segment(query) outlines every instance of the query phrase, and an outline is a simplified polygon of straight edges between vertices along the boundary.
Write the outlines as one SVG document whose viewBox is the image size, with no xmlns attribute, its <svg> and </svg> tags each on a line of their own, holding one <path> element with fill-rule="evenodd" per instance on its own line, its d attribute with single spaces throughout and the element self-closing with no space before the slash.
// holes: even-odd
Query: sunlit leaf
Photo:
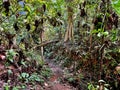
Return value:
<svg viewBox="0 0 120 90">
<path fill-rule="evenodd" d="M 119 15 L 120 15 L 120 0 L 112 0 L 112 6 Z"/>
</svg>

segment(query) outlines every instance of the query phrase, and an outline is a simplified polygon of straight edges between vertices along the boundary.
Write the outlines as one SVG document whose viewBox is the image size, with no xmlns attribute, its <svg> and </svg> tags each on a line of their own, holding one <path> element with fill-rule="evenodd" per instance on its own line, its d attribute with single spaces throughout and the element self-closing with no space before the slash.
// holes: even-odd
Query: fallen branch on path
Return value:
<svg viewBox="0 0 120 90">
<path fill-rule="evenodd" d="M 60 41 L 58 40 L 54 40 L 50 41 L 42 42 L 41 44 L 37 45 L 36 45 L 31 49 L 34 49 L 38 47 L 42 47 L 49 44 L 54 43 L 56 43 Z"/>
</svg>

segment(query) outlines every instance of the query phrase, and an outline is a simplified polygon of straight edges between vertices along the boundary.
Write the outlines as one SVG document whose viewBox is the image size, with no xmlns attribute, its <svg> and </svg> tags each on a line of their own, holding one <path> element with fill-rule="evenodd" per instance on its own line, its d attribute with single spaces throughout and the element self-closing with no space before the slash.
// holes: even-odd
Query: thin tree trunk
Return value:
<svg viewBox="0 0 120 90">
<path fill-rule="evenodd" d="M 69 41 L 73 40 L 73 9 L 72 8 L 68 6 L 67 8 L 68 12 L 68 24 L 66 32 L 64 41 L 67 42 L 65 41 Z"/>
<path fill-rule="evenodd" d="M 44 59 L 44 48 L 45 47 L 41 46 L 41 57 L 43 61 Z M 43 41 L 43 33 L 45 32 L 41 31 L 40 39 L 42 43 Z"/>
</svg>

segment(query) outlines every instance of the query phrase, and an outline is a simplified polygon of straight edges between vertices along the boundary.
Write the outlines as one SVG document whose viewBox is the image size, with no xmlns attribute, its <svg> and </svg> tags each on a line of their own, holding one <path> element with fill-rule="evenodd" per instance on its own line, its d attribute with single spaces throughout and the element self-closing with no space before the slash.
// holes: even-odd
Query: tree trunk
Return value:
<svg viewBox="0 0 120 90">
<path fill-rule="evenodd" d="M 64 41 L 66 42 L 69 41 L 73 40 L 73 9 L 72 8 L 68 6 L 67 8 L 68 14 L 68 24 L 66 32 Z"/>
</svg>

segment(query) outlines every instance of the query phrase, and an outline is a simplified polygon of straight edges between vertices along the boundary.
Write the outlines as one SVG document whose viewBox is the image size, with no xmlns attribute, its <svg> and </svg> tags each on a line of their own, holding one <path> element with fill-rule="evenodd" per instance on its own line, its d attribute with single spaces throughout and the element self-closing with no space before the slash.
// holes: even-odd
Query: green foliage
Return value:
<svg viewBox="0 0 120 90">
<path fill-rule="evenodd" d="M 67 81 L 71 82 L 75 81 L 75 78 L 71 77 L 67 79 L 69 80 Z"/>
<path fill-rule="evenodd" d="M 8 75 L 11 75 L 13 73 L 12 70 L 8 70 Z"/>
<path fill-rule="evenodd" d="M 29 78 L 30 81 L 34 82 L 34 81 L 43 83 L 44 81 L 45 80 L 36 73 L 33 73 Z"/>
<path fill-rule="evenodd" d="M 105 31 L 102 29 L 95 30 L 97 29 L 93 30 L 92 29 L 91 34 L 97 34 L 98 37 L 104 36 L 108 36 L 109 34 L 109 32 L 107 31 Z"/>
<path fill-rule="evenodd" d="M 14 86 L 12 90 L 20 90 L 22 88 L 19 86 L 15 86 L 15 88 Z"/>
<path fill-rule="evenodd" d="M 22 73 L 21 74 L 19 77 L 20 80 L 27 82 L 29 81 L 29 74 L 24 72 Z"/>
<path fill-rule="evenodd" d="M 26 89 L 26 85 L 25 87 L 24 84 L 21 86 L 12 86 L 12 89 L 9 84 L 8 86 L 8 83 L 4 86 L 4 90 L 22 90 L 20 89 L 25 90 Z"/>
<path fill-rule="evenodd" d="M 14 57 L 19 53 L 16 52 L 12 49 L 8 50 L 7 51 L 7 58 L 10 62 L 14 62 Z"/>
<path fill-rule="evenodd" d="M 95 88 L 94 85 L 92 83 L 88 83 L 88 90 L 97 90 L 96 86 Z"/>
<path fill-rule="evenodd" d="M 20 63 L 24 66 L 27 67 L 27 61 L 25 61 L 22 59 Z"/>
<path fill-rule="evenodd" d="M 10 87 L 7 83 L 4 87 L 4 90 L 10 90 Z"/>
<path fill-rule="evenodd" d="M 68 67 L 72 65 L 74 62 L 74 60 L 69 57 L 65 57 L 61 56 L 60 59 L 61 57 L 64 58 L 64 62 L 63 65 L 64 67 Z"/>
<path fill-rule="evenodd" d="M 25 53 L 25 55 L 29 58 L 31 59 L 29 60 L 36 61 L 37 65 L 39 66 L 39 65 L 43 66 L 44 65 L 44 61 L 42 59 L 40 55 L 40 52 L 34 50 L 30 50 L 30 51 Z"/>
<path fill-rule="evenodd" d="M 88 83 L 88 90 L 98 90 L 99 89 L 99 85 L 93 85 L 92 83 Z M 104 90 L 110 90 L 106 87 L 109 87 L 109 84 L 104 84 Z"/>
<path fill-rule="evenodd" d="M 42 69 L 41 74 L 43 77 L 48 78 L 52 75 L 52 72 L 50 68 L 45 67 L 45 68 Z"/>
<path fill-rule="evenodd" d="M 120 15 L 120 0 L 112 0 L 112 6 L 119 15 Z"/>
<path fill-rule="evenodd" d="M 117 33 L 119 32 L 116 30 L 112 30 L 110 36 L 110 40 L 113 42 L 117 40 L 118 38 Z"/>
<path fill-rule="evenodd" d="M 27 83 L 32 82 L 30 83 L 38 82 L 43 83 L 44 81 L 43 77 L 41 76 L 36 73 L 31 74 L 31 75 L 27 73 L 23 72 L 25 73 L 21 73 L 21 76 L 20 74 L 19 79 L 26 82 Z"/>
</svg>

